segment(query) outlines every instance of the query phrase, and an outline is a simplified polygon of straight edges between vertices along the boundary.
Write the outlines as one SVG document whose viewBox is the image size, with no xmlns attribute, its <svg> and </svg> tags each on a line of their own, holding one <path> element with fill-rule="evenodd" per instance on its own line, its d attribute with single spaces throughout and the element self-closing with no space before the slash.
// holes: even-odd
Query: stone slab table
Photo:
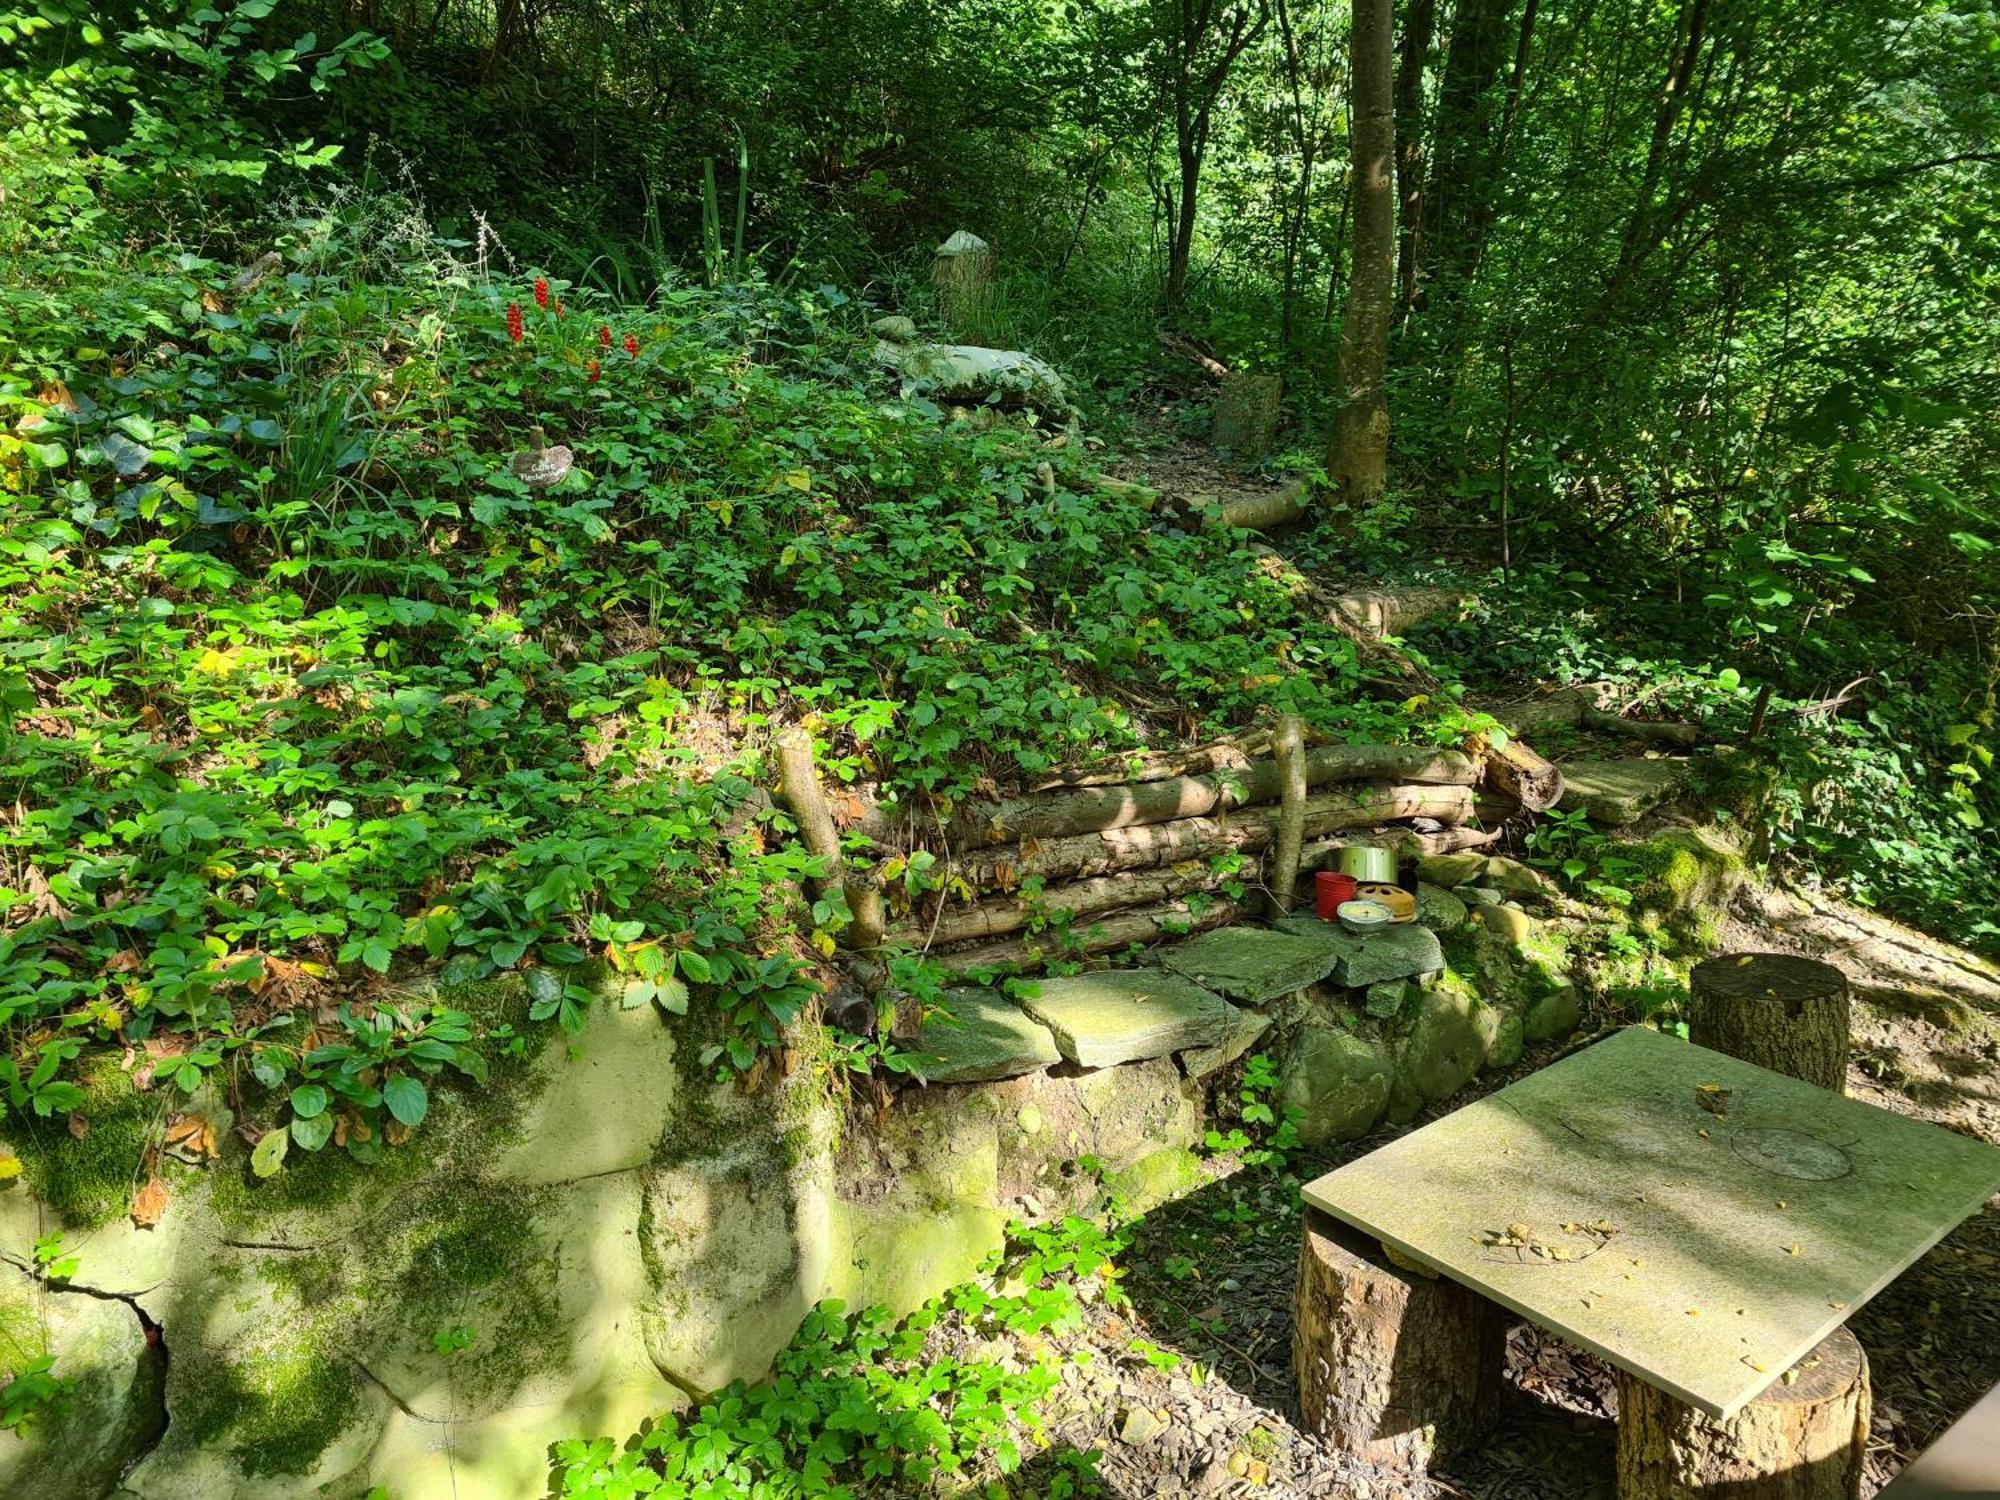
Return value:
<svg viewBox="0 0 2000 1500">
<path fill-rule="evenodd" d="M 1623 1372 L 1710 1418 L 1728 1422 L 1841 1329 L 1844 1320 L 2000 1189 L 2000 1150 L 1637 1026 L 1618 1033 L 1307 1185 L 1306 1203 L 1384 1246 L 1392 1263 L 1443 1276 L 1599 1355 Z"/>
</svg>

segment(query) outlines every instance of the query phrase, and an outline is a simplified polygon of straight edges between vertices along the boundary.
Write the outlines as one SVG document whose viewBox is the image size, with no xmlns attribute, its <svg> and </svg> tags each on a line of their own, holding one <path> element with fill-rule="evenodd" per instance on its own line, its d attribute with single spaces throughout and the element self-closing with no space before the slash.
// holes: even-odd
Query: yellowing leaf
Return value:
<svg viewBox="0 0 2000 1500">
<path fill-rule="evenodd" d="M 289 1131 L 285 1129 L 273 1129 L 264 1135 L 253 1149 L 251 1163 L 253 1172 L 257 1177 L 267 1179 L 276 1175 L 282 1168 L 289 1144 Z"/>
<path fill-rule="evenodd" d="M 798 469 L 785 473 L 782 477 L 782 483 L 800 492 L 806 492 L 810 490 L 811 484 L 811 475 L 808 469 Z"/>
<path fill-rule="evenodd" d="M 22 1161 L 17 1156 L 10 1153 L 0 1154 L 0 1181 L 9 1180 L 20 1176 L 24 1170 Z"/>
</svg>

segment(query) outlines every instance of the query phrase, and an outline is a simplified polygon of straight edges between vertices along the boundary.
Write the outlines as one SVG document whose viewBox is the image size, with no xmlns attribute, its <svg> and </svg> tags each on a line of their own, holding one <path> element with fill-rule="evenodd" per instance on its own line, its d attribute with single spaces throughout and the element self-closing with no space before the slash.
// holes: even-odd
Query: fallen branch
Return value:
<svg viewBox="0 0 2000 1500">
<path fill-rule="evenodd" d="M 1462 591 L 1442 588 L 1414 587 L 1410 588 L 1349 591 L 1332 599 L 1332 607 L 1340 616 L 1367 634 L 1377 639 L 1405 634 L 1407 630 L 1465 602 L 1470 597 Z"/>
<path fill-rule="evenodd" d="M 1299 519 L 1306 512 L 1313 487 L 1311 479 L 1301 476 L 1266 494 L 1240 497 L 1209 508 L 1204 515 L 1204 523 L 1213 528 L 1235 528 L 1259 531 L 1269 530 Z"/>
<path fill-rule="evenodd" d="M 1503 746 L 1495 747 L 1489 743 L 1484 751 L 1487 780 L 1529 812 L 1544 812 L 1560 803 L 1565 782 L 1558 768 L 1517 739 L 1509 738 Z"/>
</svg>

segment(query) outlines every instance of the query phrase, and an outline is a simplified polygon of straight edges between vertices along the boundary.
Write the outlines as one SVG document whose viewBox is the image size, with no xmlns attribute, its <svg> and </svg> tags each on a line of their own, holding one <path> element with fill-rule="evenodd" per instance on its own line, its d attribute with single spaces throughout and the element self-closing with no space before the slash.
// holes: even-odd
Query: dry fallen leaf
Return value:
<svg viewBox="0 0 2000 1500">
<path fill-rule="evenodd" d="M 213 1123 L 199 1115 L 179 1115 L 169 1120 L 164 1141 L 168 1148 L 192 1159 L 218 1155 Z"/>
<path fill-rule="evenodd" d="M 130 1209 L 130 1215 L 135 1225 L 141 1228 L 154 1227 L 159 1223 L 169 1203 L 169 1193 L 166 1183 L 158 1174 L 153 1174 L 135 1196 Z"/>
<path fill-rule="evenodd" d="M 90 1133 L 90 1122 L 88 1118 L 80 1113 L 72 1112 L 67 1116 L 67 1125 L 68 1133 L 75 1139 L 80 1141 L 86 1139 Z"/>
</svg>

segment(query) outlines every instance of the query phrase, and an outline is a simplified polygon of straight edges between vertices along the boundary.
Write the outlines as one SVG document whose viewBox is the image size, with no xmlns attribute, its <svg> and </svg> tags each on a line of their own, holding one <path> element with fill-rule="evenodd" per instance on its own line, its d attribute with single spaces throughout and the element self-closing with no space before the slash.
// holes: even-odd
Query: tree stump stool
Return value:
<svg viewBox="0 0 2000 1500">
<path fill-rule="evenodd" d="M 1271 450 L 1279 422 L 1282 387 L 1280 377 L 1272 374 L 1233 372 L 1225 376 L 1213 404 L 1211 446 L 1228 450 L 1241 459 L 1260 459 Z"/>
<path fill-rule="evenodd" d="M 1712 1418 L 1622 1371 L 1618 1374 L 1618 1500 L 1858 1500 L 1870 1419 L 1870 1386 L 1866 1355 L 1852 1333 L 1843 1328 L 1826 1339 L 1791 1372 L 1727 1422 Z"/>
<path fill-rule="evenodd" d="M 1420 1469 L 1435 1456 L 1462 1450 L 1477 1439 L 1492 1421 L 1502 1394 L 1506 1316 L 1498 1306 L 1448 1279 L 1390 1266 L 1381 1247 L 1317 1210 L 1307 1210 L 1296 1296 L 1293 1359 L 1303 1427 L 1370 1461 Z"/>
<path fill-rule="evenodd" d="M 1776 954 L 1734 954 L 1708 959 L 1691 970 L 1689 1034 L 1693 1043 L 1843 1094 L 1850 1046 L 1850 1006 L 1847 980 L 1839 968 L 1814 960 Z"/>
</svg>

